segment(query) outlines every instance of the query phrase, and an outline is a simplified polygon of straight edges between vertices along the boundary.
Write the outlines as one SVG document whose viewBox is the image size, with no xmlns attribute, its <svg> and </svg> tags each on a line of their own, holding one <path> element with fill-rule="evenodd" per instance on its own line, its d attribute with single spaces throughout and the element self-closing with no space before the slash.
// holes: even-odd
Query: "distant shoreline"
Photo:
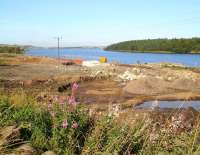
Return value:
<svg viewBox="0 0 200 155">
<path fill-rule="evenodd" d="M 178 39 L 176 38 L 172 39 L 161 38 L 157 39 L 153 39 L 137 40 L 133 40 L 121 42 L 113 44 L 110 45 L 105 48 L 104 49 L 104 50 L 111 51 L 119 51 L 128 52 L 135 53 L 133 52 L 146 53 L 161 53 L 180 54 L 200 54 L 200 38 L 182 38 Z"/>
</svg>

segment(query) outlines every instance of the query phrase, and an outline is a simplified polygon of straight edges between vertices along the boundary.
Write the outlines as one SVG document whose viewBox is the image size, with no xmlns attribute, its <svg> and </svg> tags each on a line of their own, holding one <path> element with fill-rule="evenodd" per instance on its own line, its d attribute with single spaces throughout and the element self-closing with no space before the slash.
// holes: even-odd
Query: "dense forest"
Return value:
<svg viewBox="0 0 200 155">
<path fill-rule="evenodd" d="M 200 53 L 200 38 L 192 38 L 190 39 L 157 39 L 139 40 L 135 40 L 122 42 L 111 45 L 105 48 L 105 50 L 122 51 L 128 51 L 135 52 L 133 51 L 146 52 L 152 52 L 163 53 L 167 52 L 172 53 Z"/>
<path fill-rule="evenodd" d="M 19 54 L 23 54 L 25 51 L 25 49 L 19 46 L 14 46 L 0 45 L 0 53 L 8 53 Z"/>
</svg>

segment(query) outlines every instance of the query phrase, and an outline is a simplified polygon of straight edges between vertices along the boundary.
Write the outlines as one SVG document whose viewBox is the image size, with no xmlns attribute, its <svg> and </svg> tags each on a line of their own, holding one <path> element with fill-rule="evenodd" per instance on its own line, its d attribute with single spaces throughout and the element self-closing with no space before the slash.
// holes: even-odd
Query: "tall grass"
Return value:
<svg viewBox="0 0 200 155">
<path fill-rule="evenodd" d="M 40 153 L 41 153 L 47 150 L 52 150 L 59 154 L 63 154 L 67 152 L 71 152 L 80 153 L 82 148 L 84 144 L 85 138 L 90 129 L 92 121 L 87 114 L 87 111 L 80 107 L 76 107 L 72 112 L 70 108 L 63 110 L 63 107 L 59 107 L 59 105 L 55 103 L 55 107 L 54 108 L 56 115 L 52 116 L 50 111 L 46 107 L 38 106 L 30 103 L 30 98 L 23 99 L 24 97 L 22 95 L 22 100 L 18 99 L 17 103 L 18 104 L 11 104 L 13 97 L 9 98 L 2 96 L 0 100 L 0 128 L 7 126 L 14 125 L 20 128 L 21 132 L 21 138 L 25 141 L 29 141 L 34 148 Z M 62 123 L 66 118 L 68 123 L 67 129 L 62 127 Z M 73 122 L 77 122 L 78 126 L 77 128 L 72 128 Z M 18 102 L 21 101 L 21 106 Z M 15 96 L 14 98 L 20 98 Z M 64 108 L 68 108 L 67 106 Z"/>
<path fill-rule="evenodd" d="M 158 124 L 157 120 L 153 122 L 150 118 L 141 120 L 132 125 L 128 121 L 124 120 L 124 123 L 119 123 L 115 117 L 106 115 L 100 117 L 95 120 L 89 116 L 88 110 L 84 107 L 80 105 L 76 105 L 62 104 L 56 102 L 49 106 L 39 105 L 32 97 L 26 96 L 24 93 L 19 95 L 13 95 L 10 97 L 4 96 L 0 96 L 0 128 L 3 129 L 8 126 L 13 125 L 20 129 L 20 139 L 22 139 L 24 143 L 30 143 L 33 148 L 40 154 L 48 150 L 52 151 L 59 155 L 68 154 L 109 154 L 164 154 L 200 154 L 199 144 L 200 134 L 199 124 L 198 122 L 194 129 L 189 132 L 174 133 L 170 132 L 168 128 Z M 19 145 L 14 143 L 11 148 L 9 146 L 3 146 L 9 149 L 13 149 Z"/>
</svg>

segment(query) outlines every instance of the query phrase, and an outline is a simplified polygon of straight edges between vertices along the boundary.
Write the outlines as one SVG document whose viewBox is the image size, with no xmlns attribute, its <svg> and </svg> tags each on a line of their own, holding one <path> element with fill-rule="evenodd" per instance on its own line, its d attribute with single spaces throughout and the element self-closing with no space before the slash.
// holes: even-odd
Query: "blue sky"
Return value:
<svg viewBox="0 0 200 155">
<path fill-rule="evenodd" d="M 120 41 L 138 39 L 156 38 L 191 37 L 200 37 L 200 0 L 0 0 L 0 43 L 17 44 L 28 44 L 40 46 L 56 46 L 55 36 L 62 36 L 62 46 L 74 46 L 89 45 L 93 46 L 106 45 Z"/>
</svg>

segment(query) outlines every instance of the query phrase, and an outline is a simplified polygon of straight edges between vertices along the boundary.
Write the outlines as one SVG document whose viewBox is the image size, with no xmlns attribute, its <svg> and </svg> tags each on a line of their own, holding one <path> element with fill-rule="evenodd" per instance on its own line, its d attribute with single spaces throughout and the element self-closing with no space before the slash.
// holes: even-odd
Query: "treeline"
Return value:
<svg viewBox="0 0 200 155">
<path fill-rule="evenodd" d="M 25 48 L 18 46 L 12 46 L 0 45 L 0 53 L 8 53 L 19 54 L 23 54 L 25 52 Z"/>
<path fill-rule="evenodd" d="M 166 52 L 175 53 L 200 53 L 200 38 L 192 38 L 190 39 L 157 39 L 139 40 L 135 40 L 122 42 L 111 45 L 105 48 L 105 50 L 122 51 L 130 51 L 135 52 L 133 51 L 144 52 L 153 52 L 162 53 Z"/>
</svg>

